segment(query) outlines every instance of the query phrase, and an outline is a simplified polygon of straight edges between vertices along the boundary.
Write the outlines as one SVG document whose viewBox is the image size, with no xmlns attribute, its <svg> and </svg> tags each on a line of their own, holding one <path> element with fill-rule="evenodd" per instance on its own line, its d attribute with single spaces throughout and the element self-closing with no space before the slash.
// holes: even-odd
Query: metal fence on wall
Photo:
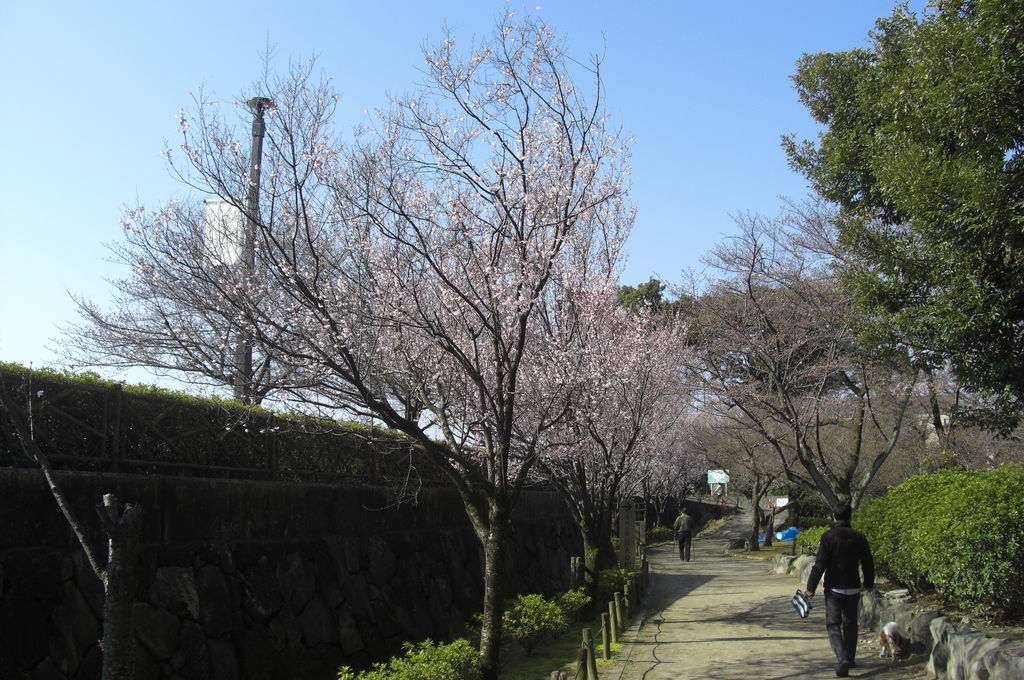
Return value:
<svg viewBox="0 0 1024 680">
<path fill-rule="evenodd" d="M 35 372 L 0 369 L 5 406 L 0 411 L 0 466 L 35 465 L 22 448 L 13 419 L 18 418 L 55 468 L 91 471 L 170 474 L 247 479 L 333 481 L 366 479 L 375 481 L 414 478 L 437 482 L 443 478 L 418 452 L 410 440 L 396 434 L 369 428 L 349 428 L 315 419 L 287 418 L 265 412 L 202 401 L 128 391 L 118 384 L 94 384 L 55 378 Z"/>
</svg>

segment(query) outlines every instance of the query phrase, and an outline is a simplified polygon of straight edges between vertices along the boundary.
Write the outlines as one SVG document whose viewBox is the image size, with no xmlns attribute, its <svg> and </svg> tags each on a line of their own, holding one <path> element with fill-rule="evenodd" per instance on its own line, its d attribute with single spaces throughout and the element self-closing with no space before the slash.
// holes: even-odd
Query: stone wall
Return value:
<svg viewBox="0 0 1024 680">
<path fill-rule="evenodd" d="M 421 490 L 416 503 L 394 506 L 390 489 L 68 473 L 62 482 L 79 515 L 94 527 L 92 507 L 104 492 L 114 491 L 121 500 L 142 503 L 145 513 L 136 613 L 138 678 L 199 679 L 332 678 L 339 664 L 359 666 L 397 653 L 403 641 L 456 636 L 481 603 L 481 552 L 456 494 L 448 489 Z M 0 678 L 98 679 L 102 593 L 37 470 L 0 469 L 0 512 L 5 524 L 0 539 Z M 579 537 L 559 498 L 547 492 L 528 492 L 515 518 L 509 568 L 511 592 L 550 592 L 567 587 L 569 555 L 578 552 Z"/>
</svg>

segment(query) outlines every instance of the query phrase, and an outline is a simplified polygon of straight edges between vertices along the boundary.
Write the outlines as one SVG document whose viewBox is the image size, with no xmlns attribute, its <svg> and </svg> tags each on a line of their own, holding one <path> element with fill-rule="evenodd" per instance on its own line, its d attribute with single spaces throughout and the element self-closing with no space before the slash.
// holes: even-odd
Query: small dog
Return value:
<svg viewBox="0 0 1024 680">
<path fill-rule="evenodd" d="M 879 635 L 879 643 L 882 648 L 879 657 L 881 658 L 890 657 L 894 660 L 906 657 L 909 651 L 909 640 L 903 630 L 896 622 L 890 621 L 884 625 Z"/>
</svg>

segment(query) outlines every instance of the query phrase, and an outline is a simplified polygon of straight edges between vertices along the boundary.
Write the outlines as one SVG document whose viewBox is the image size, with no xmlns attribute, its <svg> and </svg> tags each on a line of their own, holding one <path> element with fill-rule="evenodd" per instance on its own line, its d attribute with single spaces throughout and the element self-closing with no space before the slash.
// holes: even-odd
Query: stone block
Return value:
<svg viewBox="0 0 1024 680">
<path fill-rule="evenodd" d="M 350 577 L 346 582 L 343 590 L 346 602 L 350 608 L 355 619 L 361 622 L 374 620 L 370 601 L 369 588 L 365 578 L 360 574 Z"/>
<path fill-rule="evenodd" d="M 1024 677 L 1024 643 L 1018 642 L 1008 642 L 1004 642 L 984 655 L 981 659 L 978 675 L 979 678 L 984 677 L 988 680 L 1019 680 Z M 987 672 L 986 676 L 982 676 L 981 669 Z"/>
<path fill-rule="evenodd" d="M 968 680 L 989 680 L 987 675 L 982 674 L 983 668 L 982 656 L 999 646 L 1003 641 L 991 638 L 967 625 L 964 630 L 951 635 L 949 639 L 949 658 L 947 664 L 947 673 L 949 678 Z"/>
<path fill-rule="evenodd" d="M 346 552 L 341 538 L 336 536 L 329 536 L 323 539 L 328 555 L 330 559 L 330 563 L 333 568 L 334 580 L 339 586 L 343 585 L 348 578 L 350 574 Z"/>
<path fill-rule="evenodd" d="M 217 680 L 239 680 L 240 675 L 237 655 L 233 646 L 226 640 L 210 640 L 207 644 L 210 662 L 211 676 Z"/>
<path fill-rule="evenodd" d="M 313 596 L 316 584 L 316 576 L 314 567 L 301 552 L 295 551 L 289 553 L 278 563 L 277 574 L 277 580 L 280 585 L 282 598 L 290 613 L 297 614 L 305 609 Z"/>
<path fill-rule="evenodd" d="M 137 639 L 149 652 L 155 660 L 162 661 L 169 660 L 178 647 L 180 623 L 177 617 L 150 604 L 144 603 L 136 603 L 133 607 L 133 618 L 135 635 Z"/>
<path fill-rule="evenodd" d="M 792 571 L 797 577 L 801 584 L 806 585 L 809 576 L 815 560 L 815 556 L 805 555 L 800 555 L 794 560 Z"/>
<path fill-rule="evenodd" d="M 180 636 L 180 652 L 183 658 L 182 674 L 192 680 L 217 680 L 217 676 L 212 675 L 212 669 L 207 641 L 202 629 L 198 623 L 189 620 L 183 624 Z"/>
<path fill-rule="evenodd" d="M 368 541 L 367 550 L 369 565 L 368 577 L 372 583 L 382 586 L 386 585 L 395 573 L 397 569 L 397 559 L 389 546 L 380 536 L 371 536 Z"/>
<path fill-rule="evenodd" d="M 233 608 L 232 593 L 225 576 L 219 567 L 212 565 L 207 565 L 198 569 L 196 581 L 199 604 L 199 621 L 207 635 L 211 637 L 219 637 L 227 634 L 231 631 L 232 623 L 231 616 Z"/>
<path fill-rule="evenodd" d="M 170 566 L 157 568 L 150 592 L 150 601 L 158 607 L 183 618 L 197 620 L 199 615 L 199 601 L 194 574 L 192 567 Z"/>
<path fill-rule="evenodd" d="M 255 620 L 261 622 L 266 622 L 280 610 L 283 600 L 275 572 L 265 556 L 242 574 L 242 581 L 244 585 L 243 596 L 243 606 L 246 613 Z"/>
<path fill-rule="evenodd" d="M 947 617 L 941 616 L 932 620 L 929 626 L 930 635 L 932 643 L 928 661 L 926 665 L 926 670 L 930 677 L 939 680 L 945 680 L 949 656 L 949 638 L 956 630 Z"/>
<path fill-rule="evenodd" d="M 365 645 L 361 636 L 357 625 L 351 610 L 348 606 L 342 606 L 339 610 L 337 616 L 338 639 L 341 645 L 343 652 L 347 655 L 352 655 L 365 649 Z"/>
<path fill-rule="evenodd" d="M 65 680 L 66 676 L 57 666 L 51 658 L 46 658 L 32 671 L 31 680 Z"/>
<path fill-rule="evenodd" d="M 937 610 L 926 610 L 917 613 L 910 621 L 905 629 L 911 641 L 913 651 L 923 651 L 931 649 L 933 645 L 932 635 L 930 626 L 932 621 L 941 615 Z"/>
<path fill-rule="evenodd" d="M 336 638 L 334 621 L 330 611 L 324 602 L 318 597 L 313 597 L 299 617 L 299 622 L 305 646 L 310 648 L 322 644 L 334 643 Z"/>
<path fill-rule="evenodd" d="M 789 555 L 777 555 L 773 561 L 774 566 L 773 571 L 774 574 L 783 575 L 789 573 L 790 570 L 797 556 Z"/>
<path fill-rule="evenodd" d="M 102 635 L 100 625 L 79 589 L 71 582 L 65 582 L 60 588 L 57 603 L 51 614 L 51 623 L 53 634 L 49 636 L 50 642 L 50 658 L 59 669 L 68 677 L 74 677 L 77 673 L 82 658 Z"/>
</svg>

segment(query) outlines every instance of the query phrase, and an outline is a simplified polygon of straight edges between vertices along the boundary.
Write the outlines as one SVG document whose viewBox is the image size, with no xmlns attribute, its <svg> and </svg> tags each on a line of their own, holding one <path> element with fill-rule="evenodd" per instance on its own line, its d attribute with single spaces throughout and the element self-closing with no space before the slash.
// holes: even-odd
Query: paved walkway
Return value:
<svg viewBox="0 0 1024 680">
<path fill-rule="evenodd" d="M 620 655 L 624 660 L 610 680 L 772 680 L 834 677 L 834 659 L 825 635 L 822 598 L 815 598 L 815 607 L 807 619 L 799 620 L 789 600 L 800 585 L 794 576 L 771 575 L 768 561 L 725 556 L 724 547 L 729 538 L 745 535 L 750 515 L 736 516 L 710 536 L 695 539 L 693 561 L 683 564 L 673 543 L 658 545 L 649 554 L 652 571 L 651 589 L 645 603 L 642 625 L 628 632 L 633 641 Z M 877 658 L 877 643 L 870 643 L 871 633 L 863 633 L 857 659 L 858 665 L 849 676 L 879 680 L 924 678 L 923 663 L 891 665 L 887 660 Z"/>
</svg>

